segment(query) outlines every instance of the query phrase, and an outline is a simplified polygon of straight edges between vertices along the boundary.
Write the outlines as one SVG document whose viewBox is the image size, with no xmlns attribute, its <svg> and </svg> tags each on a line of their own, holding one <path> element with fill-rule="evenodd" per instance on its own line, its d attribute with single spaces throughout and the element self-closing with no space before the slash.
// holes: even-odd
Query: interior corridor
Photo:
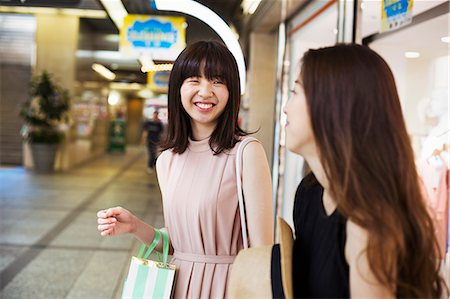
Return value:
<svg viewBox="0 0 450 299">
<path fill-rule="evenodd" d="M 0 298 L 120 298 L 123 282 L 131 256 L 137 254 L 140 243 L 131 236 L 101 237 L 97 230 L 96 213 L 99 209 L 120 205 L 143 217 L 145 221 L 158 227 L 163 226 L 161 198 L 155 173 L 146 174 L 146 151 L 141 147 L 130 147 L 124 155 L 105 155 L 70 171 L 45 175 L 18 168 L 0 168 Z"/>
</svg>

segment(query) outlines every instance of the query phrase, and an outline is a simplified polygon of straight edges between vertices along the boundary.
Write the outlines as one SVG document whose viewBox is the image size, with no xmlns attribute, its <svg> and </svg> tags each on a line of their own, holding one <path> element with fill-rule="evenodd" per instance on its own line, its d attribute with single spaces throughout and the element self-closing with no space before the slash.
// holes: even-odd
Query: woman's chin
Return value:
<svg viewBox="0 0 450 299">
<path fill-rule="evenodd" d="M 301 155 L 300 154 L 300 152 L 297 146 L 287 141 L 286 144 L 286 148 L 291 152 L 295 154 Z"/>
</svg>

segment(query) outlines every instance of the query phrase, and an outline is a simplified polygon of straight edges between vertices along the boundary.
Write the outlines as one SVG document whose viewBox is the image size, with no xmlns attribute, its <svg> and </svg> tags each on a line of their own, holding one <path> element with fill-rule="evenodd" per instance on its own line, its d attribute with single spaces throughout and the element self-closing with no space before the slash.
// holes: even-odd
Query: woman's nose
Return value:
<svg viewBox="0 0 450 299">
<path fill-rule="evenodd" d="M 202 83 L 199 88 L 198 94 L 203 97 L 208 97 L 212 96 L 212 87 L 210 83 L 208 82 L 209 83 L 204 82 L 206 83 Z"/>
</svg>

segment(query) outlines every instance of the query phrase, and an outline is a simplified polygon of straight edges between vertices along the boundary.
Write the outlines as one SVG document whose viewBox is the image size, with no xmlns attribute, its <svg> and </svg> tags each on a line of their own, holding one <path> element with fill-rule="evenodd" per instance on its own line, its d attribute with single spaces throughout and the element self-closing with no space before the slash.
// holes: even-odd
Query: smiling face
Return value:
<svg viewBox="0 0 450 299">
<path fill-rule="evenodd" d="M 191 119 L 191 124 L 193 129 L 197 128 L 202 130 L 206 130 L 211 134 L 217 124 L 218 117 L 223 113 L 228 102 L 229 94 L 228 88 L 221 79 L 213 79 L 209 80 L 202 75 L 200 76 L 195 76 L 185 79 L 180 89 L 181 100 L 184 110 L 187 112 Z"/>
<path fill-rule="evenodd" d="M 168 122 L 165 149 L 171 148 L 177 153 L 182 153 L 188 148 L 189 138 L 198 140 L 210 137 L 211 149 L 218 153 L 233 147 L 238 136 L 245 133 L 239 127 L 237 122 L 240 104 L 240 87 L 239 72 L 236 61 L 231 53 L 224 44 L 216 41 L 200 41 L 187 46 L 176 60 L 170 75 L 168 93 Z"/>
</svg>

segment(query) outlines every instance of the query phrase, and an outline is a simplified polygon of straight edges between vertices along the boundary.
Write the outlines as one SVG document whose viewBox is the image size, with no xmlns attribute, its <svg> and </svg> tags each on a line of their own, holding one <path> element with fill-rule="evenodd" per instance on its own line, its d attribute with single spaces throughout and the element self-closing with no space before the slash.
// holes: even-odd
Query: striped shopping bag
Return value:
<svg viewBox="0 0 450 299">
<path fill-rule="evenodd" d="M 143 243 L 137 257 L 132 257 L 127 277 L 125 281 L 122 296 L 123 299 L 127 298 L 156 298 L 170 298 L 175 276 L 175 265 L 167 263 L 169 244 L 168 237 L 166 232 L 155 229 L 155 237 L 152 243 L 144 254 L 146 246 Z M 159 261 L 153 261 L 147 259 L 158 243 L 162 235 L 163 242 L 163 253 L 162 260 L 158 252 L 157 255 Z"/>
</svg>

